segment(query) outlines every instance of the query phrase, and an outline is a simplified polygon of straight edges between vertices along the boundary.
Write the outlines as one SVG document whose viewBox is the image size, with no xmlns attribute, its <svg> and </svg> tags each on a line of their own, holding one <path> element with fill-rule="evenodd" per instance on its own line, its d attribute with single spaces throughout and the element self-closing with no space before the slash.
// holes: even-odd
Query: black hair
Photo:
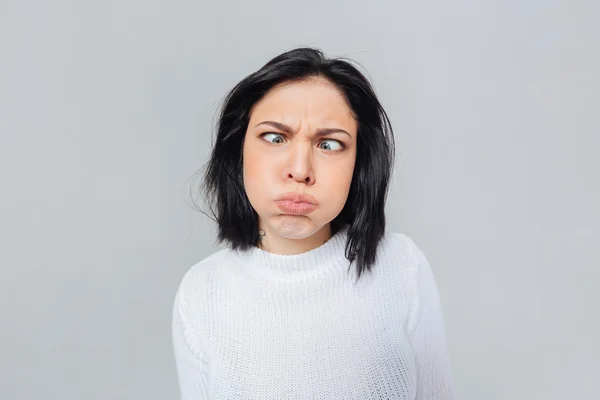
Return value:
<svg viewBox="0 0 600 400">
<path fill-rule="evenodd" d="M 282 53 L 242 80 L 226 95 L 219 115 L 210 158 L 205 166 L 202 189 L 208 201 L 212 216 L 218 227 L 218 242 L 227 241 L 233 250 L 246 250 L 259 243 L 258 215 L 251 205 L 245 191 L 242 170 L 243 145 L 252 107 L 271 89 L 278 84 L 305 80 L 313 78 L 325 78 L 336 86 L 344 96 L 357 122 L 357 145 L 355 167 L 347 200 L 341 212 L 331 223 L 332 235 L 344 227 L 348 228 L 345 256 L 351 263 L 356 262 L 358 280 L 366 268 L 369 272 L 376 259 L 377 247 L 385 232 L 385 203 L 394 160 L 394 138 L 390 121 L 367 78 L 346 58 L 326 58 L 320 49 L 301 47 Z"/>
</svg>

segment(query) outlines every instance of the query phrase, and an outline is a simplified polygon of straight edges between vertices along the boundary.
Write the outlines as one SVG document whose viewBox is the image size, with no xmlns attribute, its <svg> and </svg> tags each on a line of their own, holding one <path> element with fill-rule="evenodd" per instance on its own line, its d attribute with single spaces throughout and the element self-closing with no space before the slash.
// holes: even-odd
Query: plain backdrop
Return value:
<svg viewBox="0 0 600 400">
<path fill-rule="evenodd" d="M 487 1 L 267 1 L 189 1 L 125 0 L 100 2 L 0 0 L 0 399 L 177 399 L 178 393 L 171 343 L 171 311 L 174 294 L 185 271 L 216 249 L 214 224 L 190 205 L 191 179 L 209 155 L 215 112 L 228 89 L 275 55 L 300 45 L 317 46 L 330 55 L 356 59 L 372 82 L 395 128 L 397 159 L 387 205 L 388 229 L 409 234 L 427 255 L 438 281 L 457 391 L 464 400 L 600 399 L 599 244 L 600 206 L 600 52 L 599 3 L 591 0 Z"/>
</svg>

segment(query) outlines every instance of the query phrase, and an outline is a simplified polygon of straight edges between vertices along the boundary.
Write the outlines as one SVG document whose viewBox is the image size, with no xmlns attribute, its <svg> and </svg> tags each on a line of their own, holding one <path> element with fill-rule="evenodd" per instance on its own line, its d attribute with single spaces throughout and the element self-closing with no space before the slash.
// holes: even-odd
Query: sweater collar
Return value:
<svg viewBox="0 0 600 400">
<path fill-rule="evenodd" d="M 234 253 L 234 268 L 241 269 L 241 273 L 250 277 L 275 282 L 294 282 L 332 274 L 338 271 L 347 271 L 349 263 L 345 256 L 345 246 L 347 238 L 348 227 L 344 226 L 323 244 L 313 249 L 299 254 L 283 255 L 272 253 L 254 246 L 248 250 Z"/>
</svg>

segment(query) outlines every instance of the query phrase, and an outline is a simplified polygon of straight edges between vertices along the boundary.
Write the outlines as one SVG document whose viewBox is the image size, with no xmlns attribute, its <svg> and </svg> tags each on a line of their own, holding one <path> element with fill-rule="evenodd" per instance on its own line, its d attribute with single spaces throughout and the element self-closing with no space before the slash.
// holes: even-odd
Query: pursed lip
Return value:
<svg viewBox="0 0 600 400">
<path fill-rule="evenodd" d="M 280 196 L 275 200 L 280 201 L 291 201 L 295 203 L 306 203 L 314 205 L 319 205 L 318 201 L 312 196 L 308 194 L 304 194 L 292 192 L 288 192 Z"/>
</svg>

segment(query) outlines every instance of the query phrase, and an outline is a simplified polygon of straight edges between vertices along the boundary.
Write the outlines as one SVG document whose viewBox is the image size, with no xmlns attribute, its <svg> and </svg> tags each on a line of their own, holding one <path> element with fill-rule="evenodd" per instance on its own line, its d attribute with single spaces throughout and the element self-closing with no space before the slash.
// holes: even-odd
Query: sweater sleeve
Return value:
<svg viewBox="0 0 600 400">
<path fill-rule="evenodd" d="M 427 259 L 422 251 L 410 238 L 415 270 L 415 294 L 408 324 L 408 332 L 415 355 L 417 371 L 416 400 L 454 400 L 455 396 L 452 381 L 451 370 L 439 293 L 433 273 Z"/>
<path fill-rule="evenodd" d="M 183 306 L 181 299 L 181 287 L 176 296 L 173 309 L 172 324 L 172 338 L 180 395 L 181 400 L 203 400 L 208 399 L 207 378 L 207 366 L 203 357 L 198 355 L 198 349 L 192 350 L 191 342 L 189 332 L 189 328 L 182 317 L 181 311 Z"/>
</svg>

